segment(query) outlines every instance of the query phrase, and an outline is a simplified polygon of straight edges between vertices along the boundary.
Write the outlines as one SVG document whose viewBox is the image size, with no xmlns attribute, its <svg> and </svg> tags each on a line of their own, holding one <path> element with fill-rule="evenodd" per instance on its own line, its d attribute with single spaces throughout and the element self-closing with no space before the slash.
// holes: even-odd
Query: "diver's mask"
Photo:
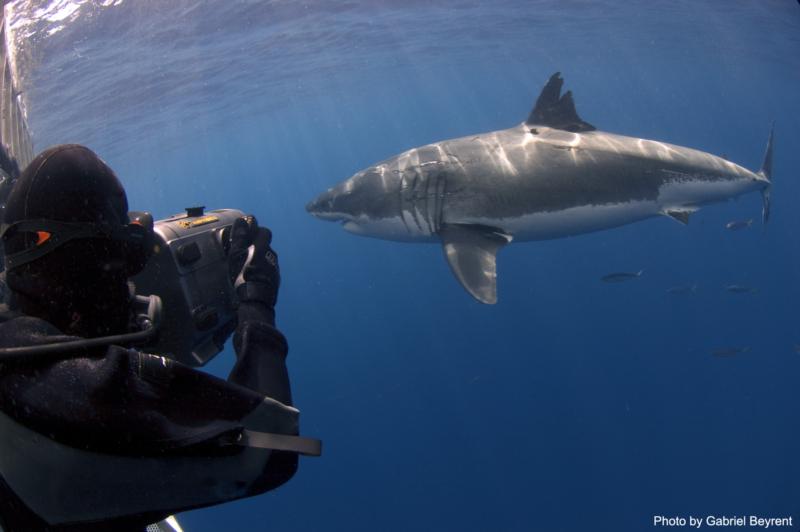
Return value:
<svg viewBox="0 0 800 532">
<path fill-rule="evenodd" d="M 108 223 L 74 222 L 65 222 L 47 219 L 23 220 L 9 224 L 4 224 L 0 232 L 5 249 L 5 269 L 12 269 L 43 257 L 68 242 L 77 239 L 99 239 L 108 240 L 112 246 L 118 246 L 118 256 L 125 258 L 127 275 L 131 276 L 140 272 L 152 254 L 155 241 L 153 233 L 153 219 L 151 214 L 146 212 L 130 212 L 128 216 L 129 222 L 121 226 L 113 226 Z"/>
</svg>

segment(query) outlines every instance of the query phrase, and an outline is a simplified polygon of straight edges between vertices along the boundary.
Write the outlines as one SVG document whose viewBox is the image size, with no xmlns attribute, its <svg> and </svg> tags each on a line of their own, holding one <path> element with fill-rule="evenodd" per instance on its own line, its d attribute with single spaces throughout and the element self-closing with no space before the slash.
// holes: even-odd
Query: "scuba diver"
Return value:
<svg viewBox="0 0 800 532">
<path fill-rule="evenodd" d="M 1 531 L 102 530 L 139 530 L 174 513 L 262 493 L 288 481 L 297 470 L 298 454 L 316 454 L 313 441 L 298 436 L 298 411 L 293 407 L 286 364 L 287 341 L 275 326 L 275 308 L 280 280 L 277 256 L 270 246 L 271 233 L 250 216 L 235 220 L 225 245 L 239 303 L 233 342 L 237 360 L 226 381 L 162 356 L 130 347 L 153 322 L 136 314 L 135 303 L 144 301 L 149 310 L 158 307 L 157 297 L 135 296 L 129 278 L 142 270 L 153 252 L 153 223 L 150 215 L 129 215 L 126 193 L 113 170 L 88 148 L 75 144 L 54 146 L 41 153 L 23 170 L 8 196 L 1 234 L 5 250 L 6 282 L 12 301 L 0 313 L 0 527 Z"/>
</svg>

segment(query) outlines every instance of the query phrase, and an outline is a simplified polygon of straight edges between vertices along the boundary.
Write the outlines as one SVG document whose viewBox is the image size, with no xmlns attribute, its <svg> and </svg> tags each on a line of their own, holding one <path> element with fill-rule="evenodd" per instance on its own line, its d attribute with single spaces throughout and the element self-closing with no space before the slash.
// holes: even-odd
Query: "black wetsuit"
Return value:
<svg viewBox="0 0 800 532">
<path fill-rule="evenodd" d="M 242 303 L 234 339 L 237 362 L 227 381 L 162 358 L 117 346 L 113 346 L 58 359 L 0 363 L 0 410 L 18 422 L 61 443 L 93 451 L 137 455 L 196 445 L 242 427 L 240 421 L 268 396 L 291 406 L 291 398 L 285 360 L 288 348 L 285 338 L 275 327 L 272 310 L 257 303 Z M 0 522 L 5 532 L 51 530 L 142 530 L 145 525 L 161 520 L 172 512 L 136 516 L 89 526 L 85 524 L 70 528 L 50 528 L 20 500 L 0 476 Z M 50 343 L 69 339 L 50 324 L 40 319 L 11 312 L 0 306 L 0 347 L 14 347 Z M 297 454 L 274 451 L 249 494 L 260 493 L 286 482 L 297 469 Z M 132 485 L 131 490 L 147 488 Z"/>
</svg>

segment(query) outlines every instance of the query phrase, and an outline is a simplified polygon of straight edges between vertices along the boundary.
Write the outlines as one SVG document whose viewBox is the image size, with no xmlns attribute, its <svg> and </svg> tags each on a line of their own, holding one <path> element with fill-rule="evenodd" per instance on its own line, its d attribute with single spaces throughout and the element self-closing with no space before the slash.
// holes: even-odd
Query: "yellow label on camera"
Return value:
<svg viewBox="0 0 800 532">
<path fill-rule="evenodd" d="M 211 215 L 210 215 L 197 218 L 178 221 L 178 225 L 184 228 L 190 228 L 200 226 L 219 221 L 219 217 Z"/>
</svg>

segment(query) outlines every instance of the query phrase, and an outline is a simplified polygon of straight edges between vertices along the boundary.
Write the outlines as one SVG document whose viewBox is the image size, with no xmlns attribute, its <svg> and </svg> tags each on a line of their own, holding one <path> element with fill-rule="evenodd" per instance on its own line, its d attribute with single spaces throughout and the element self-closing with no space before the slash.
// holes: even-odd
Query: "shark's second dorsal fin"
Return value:
<svg viewBox="0 0 800 532">
<path fill-rule="evenodd" d="M 538 97 L 534 108 L 525 122 L 528 125 L 539 125 L 574 132 L 594 131 L 595 127 L 581 119 L 576 111 L 571 91 L 567 91 L 562 97 L 560 92 L 564 81 L 560 76 L 560 72 L 556 72 L 550 78 Z"/>
</svg>

